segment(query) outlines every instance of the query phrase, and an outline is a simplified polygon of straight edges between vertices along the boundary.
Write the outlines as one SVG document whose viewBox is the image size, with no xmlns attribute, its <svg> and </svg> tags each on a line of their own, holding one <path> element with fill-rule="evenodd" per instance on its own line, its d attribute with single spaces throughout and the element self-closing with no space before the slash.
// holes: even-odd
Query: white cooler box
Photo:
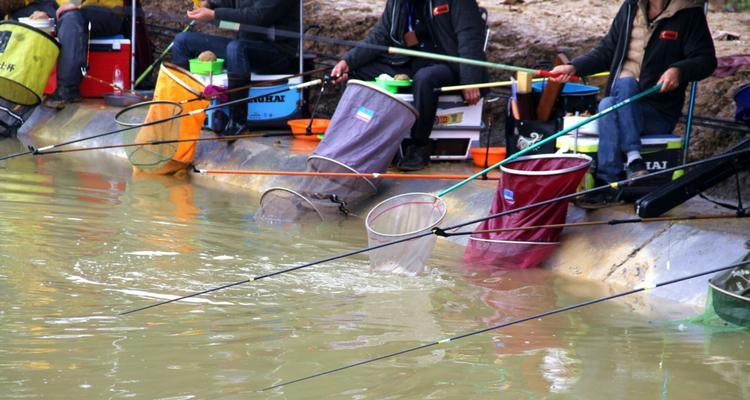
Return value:
<svg viewBox="0 0 750 400">
<path fill-rule="evenodd" d="M 439 97 L 436 119 L 430 138 L 435 141 L 435 148 L 431 160 L 467 160 L 470 156 L 470 149 L 479 145 L 480 132 L 483 126 L 482 114 L 484 99 L 480 99 L 478 103 L 472 106 L 466 104 L 461 95 L 444 95 Z M 413 104 L 413 94 L 395 94 L 399 98 Z"/>
</svg>

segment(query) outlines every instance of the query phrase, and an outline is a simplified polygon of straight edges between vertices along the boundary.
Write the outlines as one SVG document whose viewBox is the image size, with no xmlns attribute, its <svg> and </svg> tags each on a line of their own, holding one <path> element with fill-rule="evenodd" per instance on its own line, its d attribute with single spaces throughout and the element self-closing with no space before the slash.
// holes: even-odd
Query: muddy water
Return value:
<svg viewBox="0 0 750 400">
<path fill-rule="evenodd" d="M 666 319 L 683 317 L 691 312 L 677 307 L 661 308 L 649 316 L 633 312 L 628 303 L 616 301 L 531 322 L 272 391 L 257 393 L 265 386 L 601 295 L 606 291 L 594 283 L 572 281 L 545 271 L 495 273 L 467 272 L 462 266 L 460 249 L 439 245 L 427 274 L 416 278 L 370 273 L 365 257 L 351 258 L 123 317 L 114 316 L 119 312 L 194 291 L 239 280 L 365 245 L 366 238 L 361 221 L 309 226 L 263 226 L 254 221 L 255 198 L 223 188 L 209 188 L 181 180 L 132 178 L 128 170 L 108 159 L 18 158 L 0 170 L 0 399 L 110 399 L 133 398 L 158 399 L 330 398 L 351 399 L 485 399 L 698 398 L 731 399 L 750 398 L 750 335 L 746 332 L 710 332 L 699 326 L 661 323 Z M 0 141 L 0 155 L 20 149 L 16 141 Z"/>
</svg>

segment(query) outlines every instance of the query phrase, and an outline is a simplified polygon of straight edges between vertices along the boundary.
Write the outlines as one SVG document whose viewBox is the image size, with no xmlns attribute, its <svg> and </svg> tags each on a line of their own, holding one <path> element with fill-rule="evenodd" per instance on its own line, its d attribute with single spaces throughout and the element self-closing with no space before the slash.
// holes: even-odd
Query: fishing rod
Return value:
<svg viewBox="0 0 750 400">
<path fill-rule="evenodd" d="M 157 59 L 150 65 L 146 68 L 136 80 L 134 84 L 134 87 L 141 83 L 145 78 L 153 69 L 158 63 L 162 62 L 166 55 L 170 52 L 174 45 L 174 39 L 161 53 Z M 197 23 L 194 19 L 193 21 L 189 22 L 181 32 L 183 33 L 187 32 Z"/>
<path fill-rule="evenodd" d="M 221 170 L 199 169 L 195 168 L 194 172 L 200 174 L 216 174 L 239 175 L 260 175 L 283 176 L 316 177 L 356 178 L 379 179 L 428 179 L 451 180 L 461 180 L 466 179 L 469 175 L 433 174 L 415 174 L 393 173 L 348 173 L 326 172 L 300 171 L 275 171 L 253 170 Z M 501 177 L 487 177 L 487 180 L 499 180 Z"/>
<path fill-rule="evenodd" d="M 455 91 L 460 91 L 470 89 L 477 89 L 492 88 L 513 86 L 512 85 L 515 81 L 510 80 L 506 81 L 502 81 L 472 84 L 449 86 L 434 89 L 434 93 L 441 93 Z M 609 72 L 604 72 L 591 75 L 585 77 L 585 79 L 592 79 L 607 76 L 609 76 Z M 534 78 L 531 82 L 544 82 L 549 78 Z"/>
<path fill-rule="evenodd" d="M 620 298 L 643 292 L 647 292 L 659 288 L 728 270 L 749 264 L 750 261 L 743 261 L 727 266 L 713 269 L 654 284 L 645 284 L 640 287 L 614 294 L 554 309 L 473 331 L 453 336 L 421 345 L 394 352 L 377 357 L 295 379 L 268 386 L 259 390 L 261 392 L 267 391 L 321 377 L 353 368 L 417 351 L 453 342 L 474 336 L 534 320 L 582 308 Z"/>
<path fill-rule="evenodd" d="M 439 192 L 436 196 L 441 197 L 463 186 L 471 181 L 480 177 L 499 167 L 504 165 L 556 139 L 561 136 L 573 131 L 618 109 L 628 105 L 660 90 L 662 84 L 658 84 L 642 92 L 623 101 L 613 105 L 583 120 L 548 137 L 530 146 L 515 153 L 501 161 L 475 174 L 463 181 L 459 182 L 452 186 Z"/>
<path fill-rule="evenodd" d="M 190 116 L 236 104 L 240 104 L 270 95 L 277 94 L 292 90 L 298 90 L 320 84 L 322 81 L 319 79 L 292 86 L 277 91 L 256 96 L 252 96 L 217 105 L 195 110 L 187 113 L 180 114 L 165 118 L 140 124 L 136 124 L 122 128 L 86 137 L 37 148 L 29 145 L 29 150 L 8 155 L 0 158 L 0 162 L 10 159 L 26 155 L 35 155 L 53 150 L 60 147 L 102 137 L 124 132 L 132 129 L 150 126 Z"/>
<path fill-rule="evenodd" d="M 176 139 L 155 140 L 135 143 L 110 145 L 57 150 L 39 151 L 34 155 L 46 155 L 72 153 L 88 151 L 102 150 L 146 146 L 154 146 L 168 144 L 172 144 L 193 142 L 216 141 L 234 141 L 239 139 L 252 138 L 258 138 L 292 136 L 292 132 L 282 131 L 271 132 L 247 134 L 231 136 L 222 136 L 202 138 Z"/>
<path fill-rule="evenodd" d="M 221 92 L 214 95 L 206 96 L 201 93 L 201 94 L 193 98 L 179 101 L 178 104 L 185 104 L 197 101 L 206 100 L 211 100 L 219 97 L 223 95 L 226 95 L 240 91 L 244 91 L 252 88 L 273 86 L 273 85 L 286 82 L 290 79 L 298 77 L 304 77 L 326 71 L 328 67 L 323 67 L 312 70 L 285 76 L 284 77 L 266 81 L 261 81 L 257 83 L 253 83 L 234 88 L 222 90 Z M 223 102 L 223 106 L 227 104 Z M 271 93 L 263 95 L 269 95 Z"/>
<path fill-rule="evenodd" d="M 589 221 L 574 223 L 567 223 L 505 228 L 482 230 L 477 230 L 469 232 L 463 232 L 445 233 L 445 237 L 462 236 L 476 234 L 498 233 L 544 229 L 571 228 L 599 226 L 607 225 L 612 226 L 624 224 L 685 221 L 717 220 L 728 219 L 734 219 L 750 217 L 750 215 L 734 214 L 718 214 L 716 215 L 699 215 L 687 216 L 665 217 L 641 218 L 603 220 L 597 221 Z"/>
<path fill-rule="evenodd" d="M 445 236 L 448 231 L 456 230 L 469 225 L 532 209 L 557 202 L 568 200 L 579 196 L 591 194 L 601 191 L 614 189 L 643 180 L 666 174 L 672 173 L 678 170 L 706 164 L 743 155 L 750 155 L 750 149 L 745 149 L 724 154 L 655 172 L 642 176 L 625 179 L 621 181 L 579 192 L 531 204 L 467 222 L 443 228 L 435 228 L 430 231 L 410 236 L 390 242 L 351 251 L 304 264 L 276 271 L 201 291 L 119 313 L 118 315 L 123 316 L 183 300 L 245 284 L 277 276 L 360 254 L 433 235 L 440 236 Z"/>
<path fill-rule="evenodd" d="M 362 47 L 387 53 L 454 63 L 470 65 L 516 72 L 525 72 L 537 76 L 553 77 L 558 75 L 545 70 L 522 67 L 462 57 L 451 56 L 442 54 L 419 51 L 390 46 L 379 45 L 357 41 L 347 40 L 317 35 L 302 34 L 298 32 L 279 29 L 275 27 L 269 28 L 256 25 L 239 23 L 221 20 L 217 22 L 220 29 L 248 32 L 259 34 L 269 38 L 283 37 L 350 47 Z M 175 19 L 172 15 L 161 13 L 167 19 Z M 580 77 L 574 76 L 569 81 L 579 81 Z"/>
<path fill-rule="evenodd" d="M 133 90 L 123 88 L 111 82 L 106 81 L 97 77 L 87 74 L 83 76 L 101 84 L 123 92 L 131 94 L 145 101 L 150 100 L 149 97 L 137 92 Z"/>
</svg>

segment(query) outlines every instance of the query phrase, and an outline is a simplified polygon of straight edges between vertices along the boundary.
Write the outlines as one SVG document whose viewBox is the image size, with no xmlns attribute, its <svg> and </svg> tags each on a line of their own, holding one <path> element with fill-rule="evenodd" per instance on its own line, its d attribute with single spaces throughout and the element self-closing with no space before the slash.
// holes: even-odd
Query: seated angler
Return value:
<svg viewBox="0 0 750 400">
<path fill-rule="evenodd" d="M 83 78 L 82 68 L 86 67 L 89 36 L 92 38 L 118 35 L 122 33 L 124 10 L 123 0 L 84 0 L 80 1 L 66 0 L 56 0 L 59 6 L 56 12 L 57 24 L 57 36 L 61 47 L 57 67 L 57 87 L 55 92 L 43 102 L 44 106 L 60 110 L 69 104 L 81 100 L 79 88 Z"/>
<path fill-rule="evenodd" d="M 229 89 L 249 85 L 252 72 L 269 74 L 280 73 L 290 73 L 294 68 L 298 42 L 294 38 L 279 37 L 274 39 L 265 34 L 246 32 L 241 28 L 235 39 L 192 32 L 180 33 L 175 39 L 172 58 L 172 62 L 187 69 L 190 59 L 207 50 L 226 60 Z M 221 20 L 260 27 L 290 31 L 299 31 L 299 0 L 210 0 L 202 2 L 204 6 L 187 12 L 188 17 L 194 20 L 205 21 Z M 230 122 L 221 134 L 226 136 L 239 135 L 247 129 L 247 103 L 230 106 Z M 230 94 L 230 100 L 236 100 L 248 97 L 248 91 L 238 91 Z"/>
<path fill-rule="evenodd" d="M 390 55 L 366 45 L 407 47 L 417 50 L 480 60 L 486 60 L 483 48 L 485 36 L 485 25 L 475 0 L 388 0 L 383 14 L 364 41 L 365 45 L 353 49 L 346 53 L 332 71 L 332 75 L 342 81 L 350 77 L 363 80 L 372 80 L 377 76 L 384 73 L 389 75 L 406 74 L 412 77 L 413 85 L 414 104 L 420 115 L 411 130 L 412 144 L 407 147 L 404 157 L 398 164 L 398 168 L 405 171 L 420 170 L 427 166 L 433 148 L 429 139 L 437 110 L 438 98 L 433 90 L 442 86 L 486 82 L 488 75 L 484 68 L 464 64 L 446 63 L 418 58 Z M 480 92 L 477 88 L 463 91 L 464 101 L 473 105 L 480 100 Z"/>
<path fill-rule="evenodd" d="M 714 46 L 703 9 L 703 0 L 626 0 L 615 17 L 609 32 L 592 51 L 574 59 L 570 64 L 556 67 L 550 72 L 562 75 L 554 80 L 567 81 L 573 74 L 583 76 L 605 71 L 611 72 L 605 96 L 599 106 L 599 110 L 605 109 L 657 84 L 663 85 L 659 92 L 602 117 L 599 123 L 600 134 L 596 177 L 607 183 L 618 181 L 627 173 L 628 178 L 647 175 L 646 166 L 641 156 L 641 135 L 671 133 L 681 115 L 687 83 L 709 77 L 717 65 Z M 592 208 L 604 206 L 613 201 L 613 193 L 600 192 L 579 202 L 582 207 Z"/>
</svg>

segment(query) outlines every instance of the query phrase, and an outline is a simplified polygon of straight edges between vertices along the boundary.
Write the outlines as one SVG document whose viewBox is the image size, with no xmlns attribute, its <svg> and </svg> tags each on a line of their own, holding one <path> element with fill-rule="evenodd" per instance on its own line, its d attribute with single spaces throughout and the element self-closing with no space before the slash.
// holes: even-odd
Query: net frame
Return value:
<svg viewBox="0 0 750 400">
<path fill-rule="evenodd" d="M 115 115 L 115 122 L 125 128 L 130 128 L 122 133 L 123 141 L 128 144 L 135 144 L 142 143 L 144 145 L 125 147 L 128 159 L 134 167 L 149 170 L 155 170 L 163 167 L 172 160 L 178 148 L 178 143 L 148 144 L 162 140 L 178 140 L 180 135 L 180 118 L 174 118 L 183 114 L 183 106 L 177 102 L 164 100 L 154 100 L 138 103 L 124 108 Z M 158 106 L 167 106 L 173 108 L 169 115 L 151 120 L 150 115 Z M 167 138 L 162 135 L 138 142 L 139 135 L 150 135 L 152 130 L 166 127 Z M 143 117 L 138 117 L 135 122 L 126 118 L 136 110 L 140 110 L 148 108 Z M 139 161 L 139 157 L 147 158 L 152 157 L 153 161 Z"/>
<path fill-rule="evenodd" d="M 321 221 L 325 221 L 323 214 L 315 205 L 312 201 L 300 193 L 292 189 L 281 187 L 271 187 L 263 192 L 259 201 L 260 205 L 256 217 L 262 221 L 269 223 L 278 222 L 294 222 L 303 218 L 284 219 L 276 213 L 272 216 L 266 216 L 265 213 L 269 206 L 265 205 L 269 198 L 269 196 L 277 194 L 279 192 L 290 194 L 301 201 L 297 204 L 305 204 L 314 211 Z"/>
<path fill-rule="evenodd" d="M 369 246 L 374 247 L 430 231 L 441 223 L 448 213 L 448 206 L 444 199 L 432 193 L 412 192 L 391 197 L 379 203 L 369 211 L 365 220 Z M 423 272 L 427 261 L 437 240 L 437 236 L 429 235 L 417 239 L 378 249 L 373 250 L 368 253 L 370 260 L 371 269 L 386 272 L 393 272 L 401 274 L 417 275 Z M 413 202 L 405 202 L 401 200 L 419 196 L 423 198 L 415 204 L 432 204 L 429 210 L 431 214 L 429 220 L 420 227 L 410 227 L 404 232 L 383 232 L 381 228 L 374 226 L 379 219 L 399 211 L 398 208 L 405 206 L 413 206 Z M 432 213 L 438 208 L 438 214 Z M 432 201 L 424 201 L 425 198 Z"/>
</svg>

